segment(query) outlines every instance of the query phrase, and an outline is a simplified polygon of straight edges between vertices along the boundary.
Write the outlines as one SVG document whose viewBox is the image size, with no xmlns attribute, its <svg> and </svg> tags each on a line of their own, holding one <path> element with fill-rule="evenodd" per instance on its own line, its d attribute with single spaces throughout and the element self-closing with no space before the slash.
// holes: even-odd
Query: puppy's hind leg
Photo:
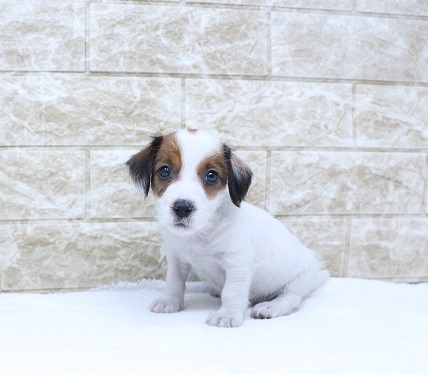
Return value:
<svg viewBox="0 0 428 375">
<path fill-rule="evenodd" d="M 279 296 L 274 299 L 270 301 L 260 303 L 254 306 L 251 312 L 251 317 L 259 319 L 268 319 L 290 314 L 293 310 L 297 309 L 301 302 L 301 298 L 298 295 L 286 293 L 288 292 L 283 291 Z"/>
<path fill-rule="evenodd" d="M 317 276 L 315 272 L 315 276 L 313 270 L 310 271 L 306 270 L 286 285 L 280 294 L 275 298 L 269 301 L 263 302 L 255 305 L 251 311 L 251 315 L 253 318 L 264 319 L 268 319 L 290 314 L 291 313 L 298 308 L 303 298 L 305 298 L 315 287 Z"/>
</svg>

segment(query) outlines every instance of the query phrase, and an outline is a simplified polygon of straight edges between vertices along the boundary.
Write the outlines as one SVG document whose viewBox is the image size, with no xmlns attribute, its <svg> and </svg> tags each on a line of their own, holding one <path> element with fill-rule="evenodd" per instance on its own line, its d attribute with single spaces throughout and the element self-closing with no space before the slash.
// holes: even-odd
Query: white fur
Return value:
<svg viewBox="0 0 428 375">
<path fill-rule="evenodd" d="M 236 327 L 242 325 L 249 302 L 255 302 L 250 315 L 255 318 L 271 318 L 288 314 L 299 307 L 301 300 L 326 281 L 328 277 L 328 271 L 321 271 L 319 263 L 314 253 L 303 245 L 284 225 L 264 211 L 244 202 L 238 207 L 232 203 L 227 186 L 213 199 L 208 199 L 196 171 L 196 165 L 207 155 L 221 147 L 220 141 L 207 133 L 199 131 L 194 134 L 186 131 L 178 131 L 177 136 L 181 148 L 183 165 L 180 178 L 169 186 L 161 197 L 157 199 L 157 211 L 167 259 L 167 269 L 166 288 L 163 296 L 152 303 L 149 310 L 158 313 L 170 313 L 178 311 L 183 308 L 185 284 L 190 268 L 203 280 L 208 282 L 214 294 L 221 295 L 222 304 L 220 309 L 208 315 L 207 324 L 222 327 Z M 177 228 L 174 224 L 174 219 L 171 206 L 176 199 L 186 199 L 194 202 L 196 209 L 188 219 L 188 228 Z"/>
</svg>

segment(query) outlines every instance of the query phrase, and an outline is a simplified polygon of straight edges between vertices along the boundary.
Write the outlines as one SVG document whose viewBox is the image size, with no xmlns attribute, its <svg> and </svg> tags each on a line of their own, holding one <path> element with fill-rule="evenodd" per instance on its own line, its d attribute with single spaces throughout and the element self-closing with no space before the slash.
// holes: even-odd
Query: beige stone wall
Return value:
<svg viewBox="0 0 428 375">
<path fill-rule="evenodd" d="M 211 129 L 220 132 L 252 166 L 256 178 L 248 199 L 279 217 L 324 258 L 333 276 L 408 281 L 428 281 L 428 6 L 425 0 L 368 1 L 360 0 L 287 0 L 111 1 L 1 1 L 0 6 L 0 291 L 71 289 L 164 276 L 164 263 L 153 217 L 153 198 L 143 201 L 130 183 L 123 163 L 148 141 L 150 135 L 158 130 L 168 131 L 182 127 Z"/>
</svg>

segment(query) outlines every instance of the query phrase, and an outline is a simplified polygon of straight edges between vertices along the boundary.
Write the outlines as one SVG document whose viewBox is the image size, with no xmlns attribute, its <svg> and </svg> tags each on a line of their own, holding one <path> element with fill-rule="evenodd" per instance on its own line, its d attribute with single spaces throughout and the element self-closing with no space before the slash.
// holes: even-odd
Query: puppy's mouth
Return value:
<svg viewBox="0 0 428 375">
<path fill-rule="evenodd" d="M 179 235 L 185 235 L 193 233 L 197 228 L 195 227 L 195 223 L 189 218 L 180 219 L 174 218 L 174 219 L 171 224 L 170 222 L 170 227 L 172 231 Z"/>
<path fill-rule="evenodd" d="M 182 229 L 187 229 L 189 228 L 189 224 L 186 224 L 182 222 L 175 222 L 174 225 L 174 227 Z"/>
</svg>

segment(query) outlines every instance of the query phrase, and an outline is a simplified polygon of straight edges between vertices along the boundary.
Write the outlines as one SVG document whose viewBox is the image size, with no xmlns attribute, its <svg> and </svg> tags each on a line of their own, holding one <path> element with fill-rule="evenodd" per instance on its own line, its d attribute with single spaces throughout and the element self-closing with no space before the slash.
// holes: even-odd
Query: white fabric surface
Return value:
<svg viewBox="0 0 428 375">
<path fill-rule="evenodd" d="M 219 300 L 205 293 L 201 283 L 189 283 L 184 310 L 175 314 L 161 315 L 148 312 L 148 305 L 162 290 L 164 283 L 160 281 L 144 281 L 138 284 L 126 284 L 84 292 L 44 294 L 0 294 L 0 374 L 244 374 L 377 374 L 428 375 L 428 283 L 414 285 L 352 279 L 331 279 L 325 286 L 308 298 L 297 312 L 288 316 L 269 320 L 255 320 L 247 317 L 242 327 L 231 329 L 211 328 L 204 323 L 209 311 L 219 307 Z"/>
</svg>

